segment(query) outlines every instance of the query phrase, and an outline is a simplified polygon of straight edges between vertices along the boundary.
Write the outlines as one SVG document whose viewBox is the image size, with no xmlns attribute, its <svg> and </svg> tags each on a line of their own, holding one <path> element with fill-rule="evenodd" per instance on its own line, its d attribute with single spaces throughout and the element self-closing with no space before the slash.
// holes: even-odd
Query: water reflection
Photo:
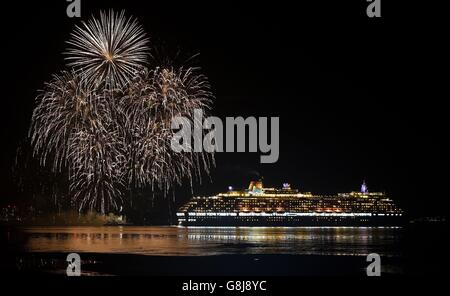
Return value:
<svg viewBox="0 0 450 296">
<path fill-rule="evenodd" d="M 29 235 L 29 240 L 26 247 L 28 251 L 39 252 L 84 252 L 107 253 L 125 253 L 149 255 L 196 256 L 231 254 L 285 254 L 308 255 L 366 255 L 371 252 L 375 252 L 385 256 L 399 256 L 398 245 L 402 230 L 401 228 L 339 227 L 223 227 L 32 227 L 24 229 Z"/>
</svg>

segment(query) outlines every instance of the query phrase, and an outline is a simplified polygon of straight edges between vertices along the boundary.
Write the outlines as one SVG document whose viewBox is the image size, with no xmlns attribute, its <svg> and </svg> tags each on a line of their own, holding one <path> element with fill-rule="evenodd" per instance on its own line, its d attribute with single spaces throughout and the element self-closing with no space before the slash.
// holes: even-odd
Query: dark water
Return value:
<svg viewBox="0 0 450 296">
<path fill-rule="evenodd" d="M 438 275 L 444 273 L 448 260 L 446 255 L 448 244 L 446 239 L 447 227 L 432 225 L 410 225 L 403 227 L 133 227 L 31 227 L 18 229 L 14 232 L 3 231 L 10 243 L 14 233 L 19 233 L 22 238 L 3 261 L 9 262 L 9 269 L 24 272 L 47 272 L 64 274 L 67 266 L 66 259 L 68 253 L 80 253 L 83 263 L 83 274 L 90 275 L 262 275 L 364 275 L 367 264 L 366 256 L 371 253 L 378 253 L 382 259 L 381 273 L 395 275 Z"/>
<path fill-rule="evenodd" d="M 114 253 L 127 254 L 177 256 L 199 256 L 241 254 L 268 254 L 358 256 L 364 256 L 370 253 L 377 253 L 383 256 L 402 256 L 400 245 L 403 234 L 403 228 L 335 227 L 260 227 L 256 228 L 248 227 L 232 227 L 228 228 L 214 227 L 33 227 L 24 229 L 28 236 L 28 240 L 24 248 L 30 252 L 64 252 Z"/>
</svg>

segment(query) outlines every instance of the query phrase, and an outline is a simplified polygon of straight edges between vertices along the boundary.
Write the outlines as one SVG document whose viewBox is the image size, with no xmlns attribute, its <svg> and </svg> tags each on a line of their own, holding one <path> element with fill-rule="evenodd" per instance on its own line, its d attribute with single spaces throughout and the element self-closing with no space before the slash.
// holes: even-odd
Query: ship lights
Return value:
<svg viewBox="0 0 450 296">
<path fill-rule="evenodd" d="M 291 189 L 291 187 L 289 183 L 283 183 L 283 189 L 287 190 L 285 189 Z"/>
<path fill-rule="evenodd" d="M 284 183 L 282 189 L 265 188 L 260 180 L 250 184 L 249 189 L 238 191 L 233 190 L 232 186 L 228 186 L 229 192 L 210 197 L 198 197 L 185 205 L 176 214 L 179 222 L 187 222 L 182 224 L 199 225 L 209 225 L 208 223 L 220 224 L 235 223 L 254 223 L 264 225 L 288 223 L 296 223 L 300 225 L 304 223 L 354 223 L 388 221 L 393 221 L 392 217 L 402 216 L 402 212 L 383 192 L 358 192 L 342 193 L 334 195 L 315 195 L 311 193 L 300 193 L 296 190 L 287 190 L 289 183 Z M 371 219 L 371 216 L 380 217 Z"/>
</svg>

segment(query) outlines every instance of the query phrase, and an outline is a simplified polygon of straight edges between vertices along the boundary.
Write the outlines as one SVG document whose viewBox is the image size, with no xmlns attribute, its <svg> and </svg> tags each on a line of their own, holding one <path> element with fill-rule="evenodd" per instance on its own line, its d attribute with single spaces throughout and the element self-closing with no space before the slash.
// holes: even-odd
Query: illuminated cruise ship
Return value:
<svg viewBox="0 0 450 296">
<path fill-rule="evenodd" d="M 177 214 L 179 225 L 188 226 L 394 226 L 401 225 L 403 212 L 383 192 L 369 192 L 365 183 L 363 183 L 359 192 L 341 193 L 334 195 L 317 195 L 307 192 L 300 192 L 286 183 L 281 189 L 269 188 L 264 188 L 262 181 L 252 181 L 247 190 L 234 190 L 230 187 L 228 192 L 209 197 L 195 197 L 180 208 Z"/>
</svg>

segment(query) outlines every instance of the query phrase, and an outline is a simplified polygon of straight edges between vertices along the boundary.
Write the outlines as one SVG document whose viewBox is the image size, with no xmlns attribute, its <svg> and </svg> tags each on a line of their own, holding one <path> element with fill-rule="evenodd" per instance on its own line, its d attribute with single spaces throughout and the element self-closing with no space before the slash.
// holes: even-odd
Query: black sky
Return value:
<svg viewBox="0 0 450 296">
<path fill-rule="evenodd" d="M 405 208 L 414 214 L 445 214 L 443 204 L 448 195 L 449 159 L 445 143 L 448 137 L 448 108 L 443 107 L 448 96 L 437 90 L 449 81 L 440 73 L 445 69 L 444 27 L 428 8 L 403 5 L 393 7 L 391 1 L 382 1 L 382 19 L 368 19 L 365 13 L 366 1 L 312 1 L 293 4 L 287 1 L 277 1 L 273 3 L 217 1 L 171 3 L 167 1 L 82 1 L 83 20 L 102 9 L 124 9 L 139 19 L 153 41 L 172 49 L 180 49 L 187 56 L 200 52 L 198 63 L 209 78 L 216 96 L 213 112 L 215 116 L 279 116 L 281 125 L 280 160 L 274 165 L 260 165 L 258 154 L 221 154 L 217 156 L 217 166 L 212 175 L 213 183 L 206 182 L 195 190 L 200 193 L 212 193 L 225 190 L 227 185 L 246 186 L 249 179 L 261 174 L 268 185 L 277 186 L 286 181 L 303 190 L 321 193 L 329 193 L 356 190 L 363 179 L 367 181 L 370 189 L 386 191 Z M 16 2 L 2 14 L 2 64 L 3 80 L 1 110 L 1 177 L 0 200 L 14 200 L 14 188 L 11 178 L 11 168 L 17 146 L 26 136 L 37 91 L 51 75 L 65 68 L 62 52 L 72 29 L 81 20 L 68 18 L 65 13 L 66 0 L 50 1 Z"/>
</svg>

